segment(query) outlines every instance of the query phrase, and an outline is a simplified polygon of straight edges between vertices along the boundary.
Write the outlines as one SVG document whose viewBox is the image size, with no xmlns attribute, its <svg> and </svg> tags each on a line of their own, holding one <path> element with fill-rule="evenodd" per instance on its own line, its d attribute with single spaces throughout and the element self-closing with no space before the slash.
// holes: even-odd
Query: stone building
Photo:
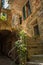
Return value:
<svg viewBox="0 0 43 65">
<path fill-rule="evenodd" d="M 9 51 L 12 49 L 14 46 L 13 47 L 15 41 L 18 40 L 18 38 L 16 38 L 16 30 L 15 30 L 15 25 L 16 25 L 16 23 L 14 22 L 15 19 L 15 21 L 18 20 L 19 15 L 17 13 L 15 13 L 15 10 L 13 11 L 13 9 L 12 8 L 10 8 L 10 5 L 13 3 L 9 4 L 9 7 L 5 8 L 3 8 L 1 3 L 2 3 L 2 0 L 0 0 L 0 53 L 3 53 L 3 54 L 8 56 Z M 15 51 L 11 52 L 11 54 L 12 55 L 11 58 L 13 58 L 14 59 L 14 54 L 15 54 Z M 17 21 L 17 25 L 18 25 L 18 21 Z M 13 17 L 13 14 L 15 17 Z M 16 17 L 17 17 L 17 20 Z M 4 1 L 4 0 L 3 0 Z M 18 17 L 17 16 L 18 16 Z M 14 28 L 14 29 L 13 29 Z M 10 57 L 10 56 L 9 57 Z"/>
<path fill-rule="evenodd" d="M 41 15 L 40 9 L 41 10 L 41 3 L 40 0 L 37 1 L 35 0 L 35 1 L 30 1 L 29 4 L 28 4 L 28 0 L 27 3 L 24 5 L 23 9 L 25 13 L 23 14 L 23 24 L 29 24 L 29 25 L 27 25 L 28 26 L 27 28 L 30 28 L 28 29 L 30 34 L 33 36 L 38 33 L 35 33 L 35 31 L 33 29 L 34 29 L 34 25 L 38 23 L 35 21 L 35 22 L 31 22 L 34 21 L 34 19 L 40 19 L 38 18 Z M 29 11 L 28 11 L 28 8 L 29 8 Z M 26 23 L 24 23 L 24 20 Z M 35 3 L 37 4 L 35 5 Z M 26 22 L 27 20 L 28 22 Z M 29 5 L 29 7 L 28 6 Z M 42 12 L 43 13 L 43 11 Z M 29 22 L 29 21 L 31 21 Z M 33 26 L 31 27 L 31 26 Z M 30 30 L 30 29 L 32 29 Z M 28 5 L 27 4 L 28 4 Z M 40 14 L 39 14 L 40 13 Z M 38 24 L 39 25 L 39 24 Z"/>
<path fill-rule="evenodd" d="M 4 3 L 4 2 L 2 2 L 2 0 L 0 0 L 0 53 L 1 53 L 8 56 L 9 57 L 14 60 L 16 57 L 17 56 L 17 53 L 15 49 L 14 50 L 12 50 L 15 46 L 14 46 L 15 41 L 17 41 L 18 40 L 17 33 L 16 29 L 18 29 L 20 27 L 20 24 L 21 24 L 21 12 L 20 12 L 14 8 L 14 1 L 9 1 L 9 6 L 7 7 L 3 4 L 5 7 L 2 6 L 2 3 Z M 20 62 L 17 60 L 18 62 Z M 4 0 L 3 0 L 4 1 Z"/>
<path fill-rule="evenodd" d="M 10 32 L 14 31 L 15 29 L 17 29 L 22 26 L 22 28 L 26 34 L 29 36 L 29 39 L 27 40 L 28 42 L 27 44 L 28 44 L 28 47 L 27 47 L 29 50 L 28 50 L 28 56 L 32 56 L 32 55 L 40 55 L 40 54 L 43 54 L 43 0 L 18 0 L 18 1 L 14 0 L 12 1 L 12 0 L 9 0 L 9 5 L 10 5 L 10 7 L 7 7 L 7 9 L 4 9 L 0 7 L 1 9 L 0 9 L 0 14 L 2 12 L 7 14 L 7 20 L 3 21 L 0 19 L 0 32 L 1 30 L 9 30 Z M 10 41 L 7 40 L 9 42 L 11 41 L 12 46 L 13 46 L 12 41 L 10 40 Z M 11 39 L 12 39 L 13 32 L 11 36 Z M 6 54 L 10 50 L 7 50 Z M 3 31 L 1 32 L 1 34 L 5 35 L 2 33 Z M 14 41 L 14 38 L 13 38 L 13 41 Z M 10 38 L 8 38 L 9 40 Z M 1 2 L 0 3 L 1 4 Z M 1 0 L 0 0 L 1 1 Z M 6 32 L 5 33 L 6 33 Z M 3 37 L 3 36 L 2 36 Z M 16 39 L 17 40 L 17 39 Z M 9 46 L 10 46 L 10 45 Z M 5 46 L 6 47 L 6 46 Z M 5 49 L 5 48 L 4 48 Z M 8 49 L 8 48 L 7 48 Z M 4 51 L 5 51 L 5 50 Z M 14 54 L 14 53 L 13 53 Z"/>
<path fill-rule="evenodd" d="M 23 22 L 22 20 L 22 26 L 26 34 L 30 37 L 32 38 L 28 39 L 28 44 L 27 42 L 28 45 L 27 46 L 29 50 L 28 51 L 28 55 L 30 55 L 30 57 L 36 55 L 43 55 L 43 4 L 42 6 L 43 1 L 41 0 L 30 0 L 26 1 L 22 9 L 22 18 Z M 38 58 L 37 57 L 37 59 L 38 59 Z"/>
<path fill-rule="evenodd" d="M 10 33 L 11 33 L 11 19 L 12 19 L 12 16 L 11 16 L 12 14 L 11 14 L 11 10 L 5 9 L 2 8 L 2 5 L 1 2 L 2 2 L 2 0 L 0 0 L 0 51 L 2 51 L 0 53 L 2 52 L 2 53 L 7 54 L 7 51 L 9 51 L 7 50 L 7 43 L 6 42 L 7 42 L 7 35 L 9 36 Z M 4 40 L 5 40 L 5 43 Z M 6 50 L 5 50 L 6 47 Z M 4 42 L 4 43 L 3 42 Z M 6 44 L 5 44 L 6 43 Z M 6 51 L 6 52 L 5 51 Z"/>
</svg>

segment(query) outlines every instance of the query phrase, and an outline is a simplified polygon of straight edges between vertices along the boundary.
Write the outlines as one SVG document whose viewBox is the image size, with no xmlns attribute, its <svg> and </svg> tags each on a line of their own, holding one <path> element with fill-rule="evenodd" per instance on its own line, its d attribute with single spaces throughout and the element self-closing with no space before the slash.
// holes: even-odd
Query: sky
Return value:
<svg viewBox="0 0 43 65">
<path fill-rule="evenodd" d="M 9 0 L 4 0 L 3 8 L 5 8 L 5 9 L 9 6 L 8 1 Z"/>
</svg>

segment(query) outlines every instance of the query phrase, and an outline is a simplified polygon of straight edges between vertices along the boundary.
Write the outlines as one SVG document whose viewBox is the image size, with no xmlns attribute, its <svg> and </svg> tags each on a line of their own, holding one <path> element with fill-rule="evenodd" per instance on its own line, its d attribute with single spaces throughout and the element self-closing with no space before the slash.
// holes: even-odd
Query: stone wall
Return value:
<svg viewBox="0 0 43 65">
<path fill-rule="evenodd" d="M 32 0 L 30 2 L 31 11 L 33 12 L 28 17 L 25 21 L 23 21 L 23 26 L 24 24 L 26 25 L 24 27 L 27 27 L 29 32 L 30 31 L 31 34 L 31 31 L 30 30 L 32 27 L 31 27 L 32 26 L 31 23 L 33 23 L 34 20 L 38 17 L 38 14 L 37 14 L 40 9 L 41 4 L 39 4 L 39 5 L 34 7 L 35 4 L 34 4 L 34 1 Z M 34 9 L 35 7 L 36 9 Z M 36 7 L 37 7 L 37 8 Z M 25 22 L 25 23 L 24 23 Z M 33 34 L 33 33 L 32 33 Z"/>
<path fill-rule="evenodd" d="M 1 0 L 0 1 L 0 8 L 1 6 Z"/>
<path fill-rule="evenodd" d="M 11 28 L 12 16 L 11 10 L 1 9 L 1 12 L 0 13 L 3 12 L 7 14 L 7 19 L 8 20 L 4 21 L 0 19 L 0 30 L 6 29 L 7 30 L 11 30 Z"/>
<path fill-rule="evenodd" d="M 30 16 L 28 16 L 28 18 L 25 21 L 23 21 L 22 25 L 24 30 L 27 32 L 27 34 L 30 34 L 33 39 L 30 38 L 30 40 L 28 39 L 27 46 L 28 46 L 28 55 L 32 56 L 31 55 L 34 55 L 35 54 L 35 55 L 38 55 L 38 54 L 43 54 L 42 52 L 43 52 L 42 48 L 43 49 L 43 44 L 42 44 L 43 43 L 43 10 L 42 9 L 41 1 L 39 0 L 37 1 L 37 3 L 36 3 L 36 0 L 32 0 L 30 1 L 31 4 L 30 5 L 31 5 L 32 13 L 30 14 Z M 36 37 L 36 40 L 34 40 L 35 38 L 34 38 L 34 25 L 36 25 L 36 20 L 37 20 L 37 23 L 39 28 L 39 33 L 40 33 L 39 37 Z M 38 39 L 38 38 L 40 38 Z M 42 12 L 41 11 L 42 11 Z M 40 41 L 40 42 L 39 42 Z"/>
</svg>

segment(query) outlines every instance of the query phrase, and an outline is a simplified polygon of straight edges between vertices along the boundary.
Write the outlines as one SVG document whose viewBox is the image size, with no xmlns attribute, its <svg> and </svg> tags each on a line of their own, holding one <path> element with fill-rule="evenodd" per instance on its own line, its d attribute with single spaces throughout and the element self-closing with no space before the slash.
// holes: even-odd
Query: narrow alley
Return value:
<svg viewBox="0 0 43 65">
<path fill-rule="evenodd" d="M 43 65 L 43 0 L 0 0 L 0 65 Z"/>
</svg>

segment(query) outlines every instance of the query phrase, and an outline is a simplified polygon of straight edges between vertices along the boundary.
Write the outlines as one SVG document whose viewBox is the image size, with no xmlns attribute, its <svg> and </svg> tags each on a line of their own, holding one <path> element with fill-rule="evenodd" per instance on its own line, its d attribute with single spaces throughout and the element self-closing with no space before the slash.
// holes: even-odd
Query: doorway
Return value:
<svg viewBox="0 0 43 65">
<path fill-rule="evenodd" d="M 7 40 L 9 37 L 11 33 L 11 31 L 7 30 L 0 30 L 0 54 L 6 54 L 8 50 L 8 49 L 7 46 L 8 48 Z M 12 45 L 8 45 L 10 46 Z M 12 47 L 10 47 L 10 48 L 11 48 Z"/>
</svg>

